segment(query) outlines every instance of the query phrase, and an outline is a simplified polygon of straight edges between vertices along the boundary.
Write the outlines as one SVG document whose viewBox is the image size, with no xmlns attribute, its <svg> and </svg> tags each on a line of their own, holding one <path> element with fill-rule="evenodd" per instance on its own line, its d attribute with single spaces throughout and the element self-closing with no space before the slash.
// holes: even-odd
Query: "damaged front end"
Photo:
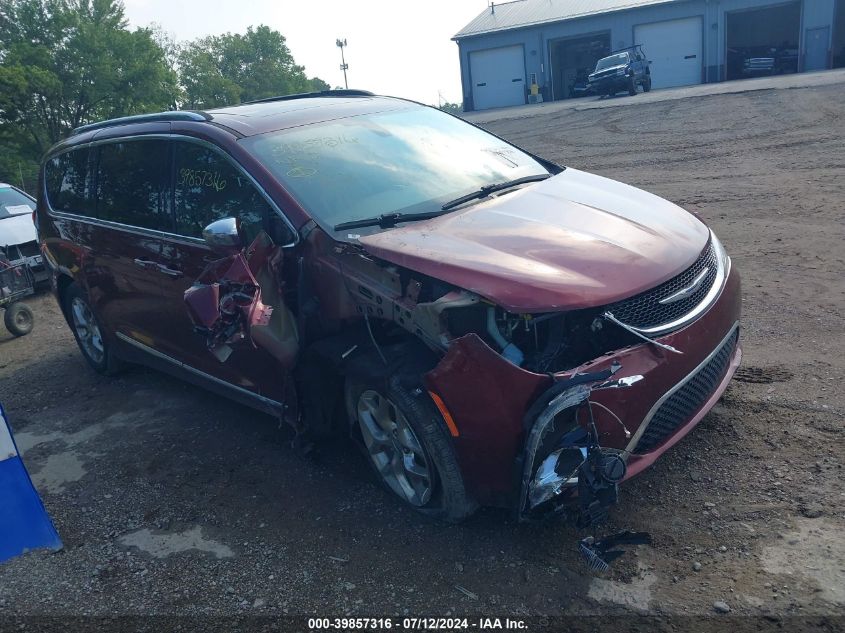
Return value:
<svg viewBox="0 0 845 633">
<path fill-rule="evenodd" d="M 527 437 L 525 448 L 519 505 L 519 515 L 521 519 L 572 511 L 573 506 L 578 508 L 576 519 L 579 527 L 595 526 L 606 519 L 609 507 L 617 501 L 617 486 L 626 475 L 626 463 L 622 451 L 602 446 L 599 432 L 596 425 L 590 398 L 593 391 L 615 388 L 626 388 L 643 379 L 638 375 L 617 379 L 612 378 L 622 367 L 616 362 L 609 369 L 591 373 L 582 373 L 557 381 L 541 395 L 527 413 L 524 421 Z"/>
</svg>

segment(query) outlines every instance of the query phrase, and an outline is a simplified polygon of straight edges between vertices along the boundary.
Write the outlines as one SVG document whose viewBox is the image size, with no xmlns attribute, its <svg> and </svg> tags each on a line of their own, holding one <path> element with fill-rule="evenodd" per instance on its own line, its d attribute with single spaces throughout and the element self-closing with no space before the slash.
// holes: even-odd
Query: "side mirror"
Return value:
<svg viewBox="0 0 845 633">
<path fill-rule="evenodd" d="M 241 249 L 243 245 L 236 218 L 227 217 L 213 222 L 204 228 L 202 232 L 202 236 L 206 243 L 215 251 L 222 251 L 228 253 L 232 251 Z"/>
</svg>

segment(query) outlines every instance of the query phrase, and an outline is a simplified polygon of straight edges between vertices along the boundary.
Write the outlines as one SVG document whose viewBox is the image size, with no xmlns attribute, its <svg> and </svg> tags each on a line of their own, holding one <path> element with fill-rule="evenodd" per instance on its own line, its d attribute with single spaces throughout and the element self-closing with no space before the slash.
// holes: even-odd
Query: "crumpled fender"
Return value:
<svg viewBox="0 0 845 633">
<path fill-rule="evenodd" d="M 509 506 L 522 475 L 508 468 L 507 464 L 516 464 L 524 439 L 523 416 L 538 396 L 551 386 L 553 380 L 549 375 L 529 372 L 509 362 L 487 345 L 478 335 L 471 333 L 452 341 L 447 352 L 438 365 L 424 376 L 426 387 L 440 398 L 456 421 L 458 434 L 453 440 L 465 482 L 472 495 L 481 503 Z"/>
</svg>

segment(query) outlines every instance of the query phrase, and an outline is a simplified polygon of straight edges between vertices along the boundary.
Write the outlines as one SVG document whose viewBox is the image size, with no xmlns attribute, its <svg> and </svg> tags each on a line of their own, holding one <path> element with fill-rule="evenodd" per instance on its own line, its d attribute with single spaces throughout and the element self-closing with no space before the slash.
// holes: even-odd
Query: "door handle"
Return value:
<svg viewBox="0 0 845 633">
<path fill-rule="evenodd" d="M 134 258 L 134 264 L 142 268 L 148 269 L 156 267 L 157 265 L 156 263 L 150 260 L 139 258 Z"/>
<path fill-rule="evenodd" d="M 159 272 L 160 272 L 171 277 L 176 278 L 181 277 L 183 273 L 179 270 L 170 268 L 162 264 L 157 265 Z"/>
</svg>

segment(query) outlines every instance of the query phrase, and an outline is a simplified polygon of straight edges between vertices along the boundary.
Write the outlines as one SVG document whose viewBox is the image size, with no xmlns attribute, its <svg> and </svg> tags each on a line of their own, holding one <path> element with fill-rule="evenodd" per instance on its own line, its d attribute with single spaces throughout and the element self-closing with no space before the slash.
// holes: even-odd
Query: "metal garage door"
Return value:
<svg viewBox="0 0 845 633">
<path fill-rule="evenodd" d="M 651 70 L 653 88 L 662 88 L 698 84 L 702 82 L 702 22 L 700 17 L 637 25 L 634 32 L 635 42 L 642 45 L 647 58 L 652 61 Z"/>
<path fill-rule="evenodd" d="M 525 104 L 525 82 L 524 51 L 521 45 L 508 47 L 485 50 L 470 53 L 470 67 L 474 109 L 479 110 Z"/>
</svg>

